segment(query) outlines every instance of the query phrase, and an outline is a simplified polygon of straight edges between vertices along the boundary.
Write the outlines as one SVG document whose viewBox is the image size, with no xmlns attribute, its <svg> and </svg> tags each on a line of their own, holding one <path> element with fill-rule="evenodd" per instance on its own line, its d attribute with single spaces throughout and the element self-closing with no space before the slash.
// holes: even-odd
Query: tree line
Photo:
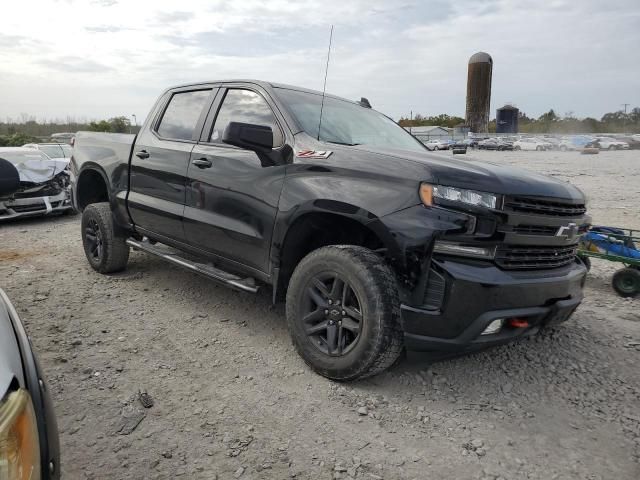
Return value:
<svg viewBox="0 0 640 480">
<path fill-rule="evenodd" d="M 4 122 L 0 122 L 0 146 L 20 146 L 26 143 L 34 142 L 50 136 L 54 133 L 85 131 L 90 131 L 116 133 L 137 133 L 141 127 L 131 125 L 131 121 L 126 116 L 119 116 L 104 120 L 85 122 L 79 122 L 69 118 L 64 121 L 59 120 L 50 122 L 39 122 L 33 117 L 22 118 L 20 122 L 14 122 L 10 119 Z"/>
<path fill-rule="evenodd" d="M 531 118 L 523 112 L 518 113 L 519 132 L 524 133 L 588 134 L 593 133 L 640 133 L 640 107 L 635 107 L 630 112 L 618 111 L 604 114 L 599 120 L 591 117 L 579 119 L 570 111 L 561 117 L 552 109 L 537 118 Z M 452 128 L 465 123 L 463 118 L 444 114 L 433 116 L 424 116 L 417 113 L 413 118 L 401 117 L 398 123 L 403 127 L 414 126 L 440 126 Z M 492 119 L 489 124 L 489 132 L 494 133 L 496 129 L 496 120 Z"/>
<path fill-rule="evenodd" d="M 519 131 L 523 133 L 553 133 L 560 134 L 583 133 L 640 133 L 640 107 L 635 107 L 630 112 L 618 111 L 604 114 L 599 120 L 591 117 L 579 119 L 571 111 L 561 116 L 552 109 L 537 118 L 530 117 L 524 112 L 519 112 Z M 74 118 L 44 122 L 39 122 L 33 117 L 24 115 L 17 121 L 0 121 L 0 146 L 18 146 L 28 143 L 40 141 L 54 133 L 66 132 L 89 131 L 116 133 L 137 133 L 141 127 L 132 125 L 130 119 L 124 116 L 113 117 L 107 120 L 77 122 Z M 465 123 L 464 118 L 443 114 L 432 116 L 417 114 L 411 118 L 402 116 L 398 122 L 402 127 L 415 126 L 439 126 L 452 128 Z M 496 129 L 496 119 L 489 122 L 489 131 L 493 133 Z"/>
</svg>

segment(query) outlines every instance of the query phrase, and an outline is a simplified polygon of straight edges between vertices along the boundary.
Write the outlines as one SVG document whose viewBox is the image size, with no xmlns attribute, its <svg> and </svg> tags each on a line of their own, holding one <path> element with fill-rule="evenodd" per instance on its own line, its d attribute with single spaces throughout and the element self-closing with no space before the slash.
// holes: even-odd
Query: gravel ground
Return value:
<svg viewBox="0 0 640 480">
<path fill-rule="evenodd" d="M 16 222 L 0 227 L 0 283 L 16 305 L 40 355 L 57 410 L 62 447 L 64 478 L 188 478 L 413 479 L 436 478 L 477 479 L 640 479 L 640 300 L 621 299 L 609 287 L 614 265 L 596 261 L 588 280 L 585 301 L 569 322 L 538 337 L 468 356 L 435 360 L 414 353 L 388 373 L 354 384 L 335 384 L 312 373 L 295 353 L 287 334 L 282 304 L 272 308 L 268 291 L 253 295 L 234 292 L 138 252 L 133 253 L 126 273 L 104 277 L 90 270 L 82 252 L 78 216 Z M 575 183 L 589 195 L 594 222 L 640 227 L 640 152 L 606 152 L 594 157 L 572 153 L 478 152 L 475 156 L 538 170 Z M 155 404 L 146 410 L 138 400 L 138 392 L 147 392 Z"/>
</svg>

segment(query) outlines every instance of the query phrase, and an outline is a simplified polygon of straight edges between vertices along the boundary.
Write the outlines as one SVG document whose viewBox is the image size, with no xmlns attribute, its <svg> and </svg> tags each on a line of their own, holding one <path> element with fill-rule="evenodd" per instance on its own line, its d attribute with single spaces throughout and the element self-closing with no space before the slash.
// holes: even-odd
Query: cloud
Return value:
<svg viewBox="0 0 640 480">
<path fill-rule="evenodd" d="M 118 0 L 92 0 L 91 3 L 98 6 L 105 7 L 109 7 L 118 4 Z"/>
<path fill-rule="evenodd" d="M 156 15 L 157 21 L 162 24 L 166 23 L 179 22 L 184 22 L 192 19 L 195 15 L 195 13 L 186 11 L 175 11 L 171 12 L 161 12 Z"/>
<path fill-rule="evenodd" d="M 24 43 L 28 41 L 28 38 L 20 35 L 7 35 L 0 32 L 0 48 L 13 48 Z"/>
<path fill-rule="evenodd" d="M 158 94 L 169 85 L 222 78 L 257 78 L 322 89 L 330 24 L 336 25 L 327 86 L 329 92 L 351 98 L 369 97 L 375 107 L 396 118 L 409 112 L 464 114 L 467 59 L 477 50 L 487 51 L 495 58 L 492 109 L 507 101 L 515 102 L 529 115 L 537 116 L 550 108 L 598 117 L 625 102 L 640 105 L 638 46 L 640 42 L 640 4 L 635 0 L 583 1 L 554 0 L 544 3 L 531 0 L 428 0 L 408 0 L 392 3 L 387 0 L 182 0 L 177 8 L 174 0 L 139 0 L 133 3 L 110 0 L 41 2 L 37 0 L 20 0 L 5 13 L 0 41 L 0 75 L 3 79 L 0 100 L 4 114 L 16 115 L 23 111 L 42 116 L 64 116 L 68 111 L 92 117 L 105 117 L 134 112 L 141 118 Z M 35 87 L 43 92 L 42 103 L 32 104 Z M 26 37 L 23 19 L 28 17 L 30 27 Z M 10 77 L 18 79 L 6 89 Z M 94 99 L 89 92 L 100 92 Z"/>
<path fill-rule="evenodd" d="M 84 27 L 87 32 L 96 33 L 114 33 L 122 31 L 128 29 L 126 28 L 114 25 L 101 25 L 99 26 L 90 26 Z"/>
<path fill-rule="evenodd" d="M 50 58 L 38 60 L 40 64 L 50 69 L 66 73 L 105 73 L 111 70 L 111 68 L 93 60 L 70 56 L 63 56 L 65 57 Z"/>
</svg>

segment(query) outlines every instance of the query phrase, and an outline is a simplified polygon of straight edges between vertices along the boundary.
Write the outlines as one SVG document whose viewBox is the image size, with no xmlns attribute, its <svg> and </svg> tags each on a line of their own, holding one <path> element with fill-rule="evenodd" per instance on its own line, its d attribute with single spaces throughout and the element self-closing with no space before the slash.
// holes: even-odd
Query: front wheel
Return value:
<svg viewBox="0 0 640 480">
<path fill-rule="evenodd" d="M 129 254 L 129 247 L 124 236 L 117 235 L 113 221 L 110 205 L 106 202 L 87 205 L 82 215 L 81 226 L 83 245 L 86 257 L 93 269 L 101 273 L 110 273 L 123 270 L 127 265 Z"/>
<path fill-rule="evenodd" d="M 521 150 L 521 147 L 520 146 L 516 146 L 515 145 L 514 150 L 519 151 Z"/>
<path fill-rule="evenodd" d="M 321 375 L 334 380 L 346 381 L 369 377 L 379 373 L 393 365 L 403 351 L 403 335 L 400 323 L 400 305 L 395 278 L 380 256 L 368 249 L 358 246 L 342 245 L 324 247 L 310 253 L 297 266 L 290 280 L 286 302 L 286 313 L 289 332 L 299 354 L 312 369 Z"/>
</svg>

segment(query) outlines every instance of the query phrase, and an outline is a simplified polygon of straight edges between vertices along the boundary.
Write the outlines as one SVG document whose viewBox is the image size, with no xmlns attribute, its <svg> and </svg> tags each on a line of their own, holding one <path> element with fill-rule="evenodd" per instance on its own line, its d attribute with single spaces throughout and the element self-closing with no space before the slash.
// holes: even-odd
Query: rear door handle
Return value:
<svg viewBox="0 0 640 480">
<path fill-rule="evenodd" d="M 206 168 L 210 168 L 212 165 L 212 161 L 206 158 L 200 158 L 192 161 L 192 164 L 196 165 L 197 167 L 202 169 Z"/>
<path fill-rule="evenodd" d="M 146 159 L 150 157 L 150 155 L 146 150 L 142 150 L 135 153 L 136 156 L 141 159 Z"/>
</svg>

